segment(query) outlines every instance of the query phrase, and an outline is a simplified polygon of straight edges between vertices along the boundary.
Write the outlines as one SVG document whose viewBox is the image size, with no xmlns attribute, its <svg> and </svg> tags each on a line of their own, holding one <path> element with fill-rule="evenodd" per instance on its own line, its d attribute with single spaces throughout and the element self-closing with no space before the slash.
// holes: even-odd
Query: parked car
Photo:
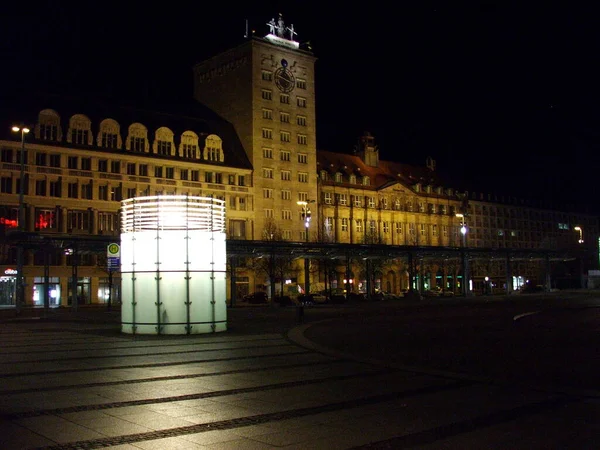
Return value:
<svg viewBox="0 0 600 450">
<path fill-rule="evenodd" d="M 263 292 L 254 292 L 254 293 L 246 295 L 243 297 L 243 301 L 253 304 L 265 304 L 269 302 L 268 298 L 267 293 Z"/>
</svg>

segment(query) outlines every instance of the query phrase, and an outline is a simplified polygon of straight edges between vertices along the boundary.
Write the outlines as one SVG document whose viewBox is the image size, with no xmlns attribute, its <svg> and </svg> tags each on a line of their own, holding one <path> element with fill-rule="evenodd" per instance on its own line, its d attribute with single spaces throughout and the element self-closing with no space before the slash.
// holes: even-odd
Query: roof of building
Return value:
<svg viewBox="0 0 600 450">
<path fill-rule="evenodd" d="M 174 133 L 175 145 L 178 145 L 181 134 L 186 131 L 193 131 L 202 138 L 214 133 L 223 140 L 223 149 L 226 156 L 223 166 L 251 169 L 251 164 L 232 124 L 228 122 L 210 109 L 191 98 L 179 99 L 168 104 L 163 101 L 157 102 L 143 102 L 137 101 L 133 104 L 122 104 L 116 101 L 87 97 L 57 95 L 42 93 L 24 97 L 4 96 L 0 99 L 0 138 L 14 140 L 16 136 L 11 131 L 12 126 L 21 124 L 32 126 L 37 123 L 40 111 L 50 109 L 59 114 L 63 130 L 68 130 L 68 120 L 75 114 L 83 114 L 91 120 L 92 133 L 96 134 L 101 121 L 108 118 L 115 120 L 125 129 L 133 123 L 140 123 L 147 127 L 151 137 L 153 132 L 161 127 L 167 127 Z M 30 142 L 36 142 L 32 136 L 26 139 Z M 220 164 L 212 161 L 205 161 L 211 164 Z M 75 146 L 65 142 L 61 145 Z"/>
</svg>

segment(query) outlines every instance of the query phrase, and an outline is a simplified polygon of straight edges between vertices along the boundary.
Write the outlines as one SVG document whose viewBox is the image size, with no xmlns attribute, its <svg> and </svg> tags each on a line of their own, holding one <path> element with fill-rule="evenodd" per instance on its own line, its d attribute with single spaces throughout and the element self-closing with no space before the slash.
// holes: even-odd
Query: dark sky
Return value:
<svg viewBox="0 0 600 450">
<path fill-rule="evenodd" d="M 600 151 L 600 35 L 597 10 L 534 4 L 519 7 L 510 2 L 479 2 L 476 6 L 455 5 L 450 2 L 360 2 L 357 9 L 347 2 L 324 7 L 307 2 L 261 2 L 259 7 L 206 6 L 206 2 L 172 2 L 154 8 L 151 2 L 91 2 L 86 8 L 74 8 L 75 2 L 39 2 L 33 7 L 3 6 L 0 46 L 4 88 L 26 95 L 33 91 L 84 92 L 116 97 L 177 99 L 192 96 L 192 65 L 243 40 L 246 19 L 260 37 L 268 31 L 265 22 L 281 13 L 287 24 L 293 23 L 301 43 L 309 40 L 316 57 L 318 149 L 350 152 L 360 134 L 367 129 L 375 136 L 382 158 L 422 165 L 428 155 L 437 160 L 437 169 L 454 187 L 587 205 L 598 212 L 595 190 Z"/>
</svg>

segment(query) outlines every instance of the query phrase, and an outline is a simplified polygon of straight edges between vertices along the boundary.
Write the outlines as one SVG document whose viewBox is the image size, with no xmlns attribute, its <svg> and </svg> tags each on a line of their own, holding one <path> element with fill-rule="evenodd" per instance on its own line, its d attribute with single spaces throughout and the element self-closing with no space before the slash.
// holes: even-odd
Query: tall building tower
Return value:
<svg viewBox="0 0 600 450">
<path fill-rule="evenodd" d="M 275 224 L 285 240 L 304 241 L 306 236 L 297 201 L 309 202 L 317 200 L 316 134 L 314 66 L 316 59 L 311 52 L 300 48 L 293 25 L 287 26 L 280 14 L 278 20 L 273 19 L 264 25 L 268 32 L 264 37 L 251 36 L 240 45 L 194 66 L 194 98 L 233 124 L 253 166 L 253 182 L 255 194 L 254 221 L 252 228 L 252 239 L 269 239 L 268 233 L 273 228 L 268 224 Z M 314 224 L 318 223 L 316 204 L 312 209 Z M 316 224 L 310 234 L 311 239 L 317 235 Z"/>
</svg>

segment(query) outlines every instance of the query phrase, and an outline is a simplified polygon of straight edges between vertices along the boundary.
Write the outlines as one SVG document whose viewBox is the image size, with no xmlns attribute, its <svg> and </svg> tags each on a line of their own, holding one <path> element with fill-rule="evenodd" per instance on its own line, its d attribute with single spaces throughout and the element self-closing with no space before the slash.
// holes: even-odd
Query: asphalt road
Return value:
<svg viewBox="0 0 600 450">
<path fill-rule="evenodd" d="M 600 391 L 598 376 L 600 369 L 600 295 L 593 293 L 588 295 L 553 294 L 546 296 L 517 296 L 501 299 L 487 299 L 480 297 L 464 303 L 457 299 L 445 303 L 441 300 L 414 305 L 403 305 L 391 302 L 380 302 L 346 310 L 343 316 L 313 321 L 304 332 L 306 338 L 324 347 L 386 365 L 410 367 L 418 371 L 436 371 L 453 375 L 554 390 Z M 308 310 L 307 317 L 319 313 Z"/>
</svg>

